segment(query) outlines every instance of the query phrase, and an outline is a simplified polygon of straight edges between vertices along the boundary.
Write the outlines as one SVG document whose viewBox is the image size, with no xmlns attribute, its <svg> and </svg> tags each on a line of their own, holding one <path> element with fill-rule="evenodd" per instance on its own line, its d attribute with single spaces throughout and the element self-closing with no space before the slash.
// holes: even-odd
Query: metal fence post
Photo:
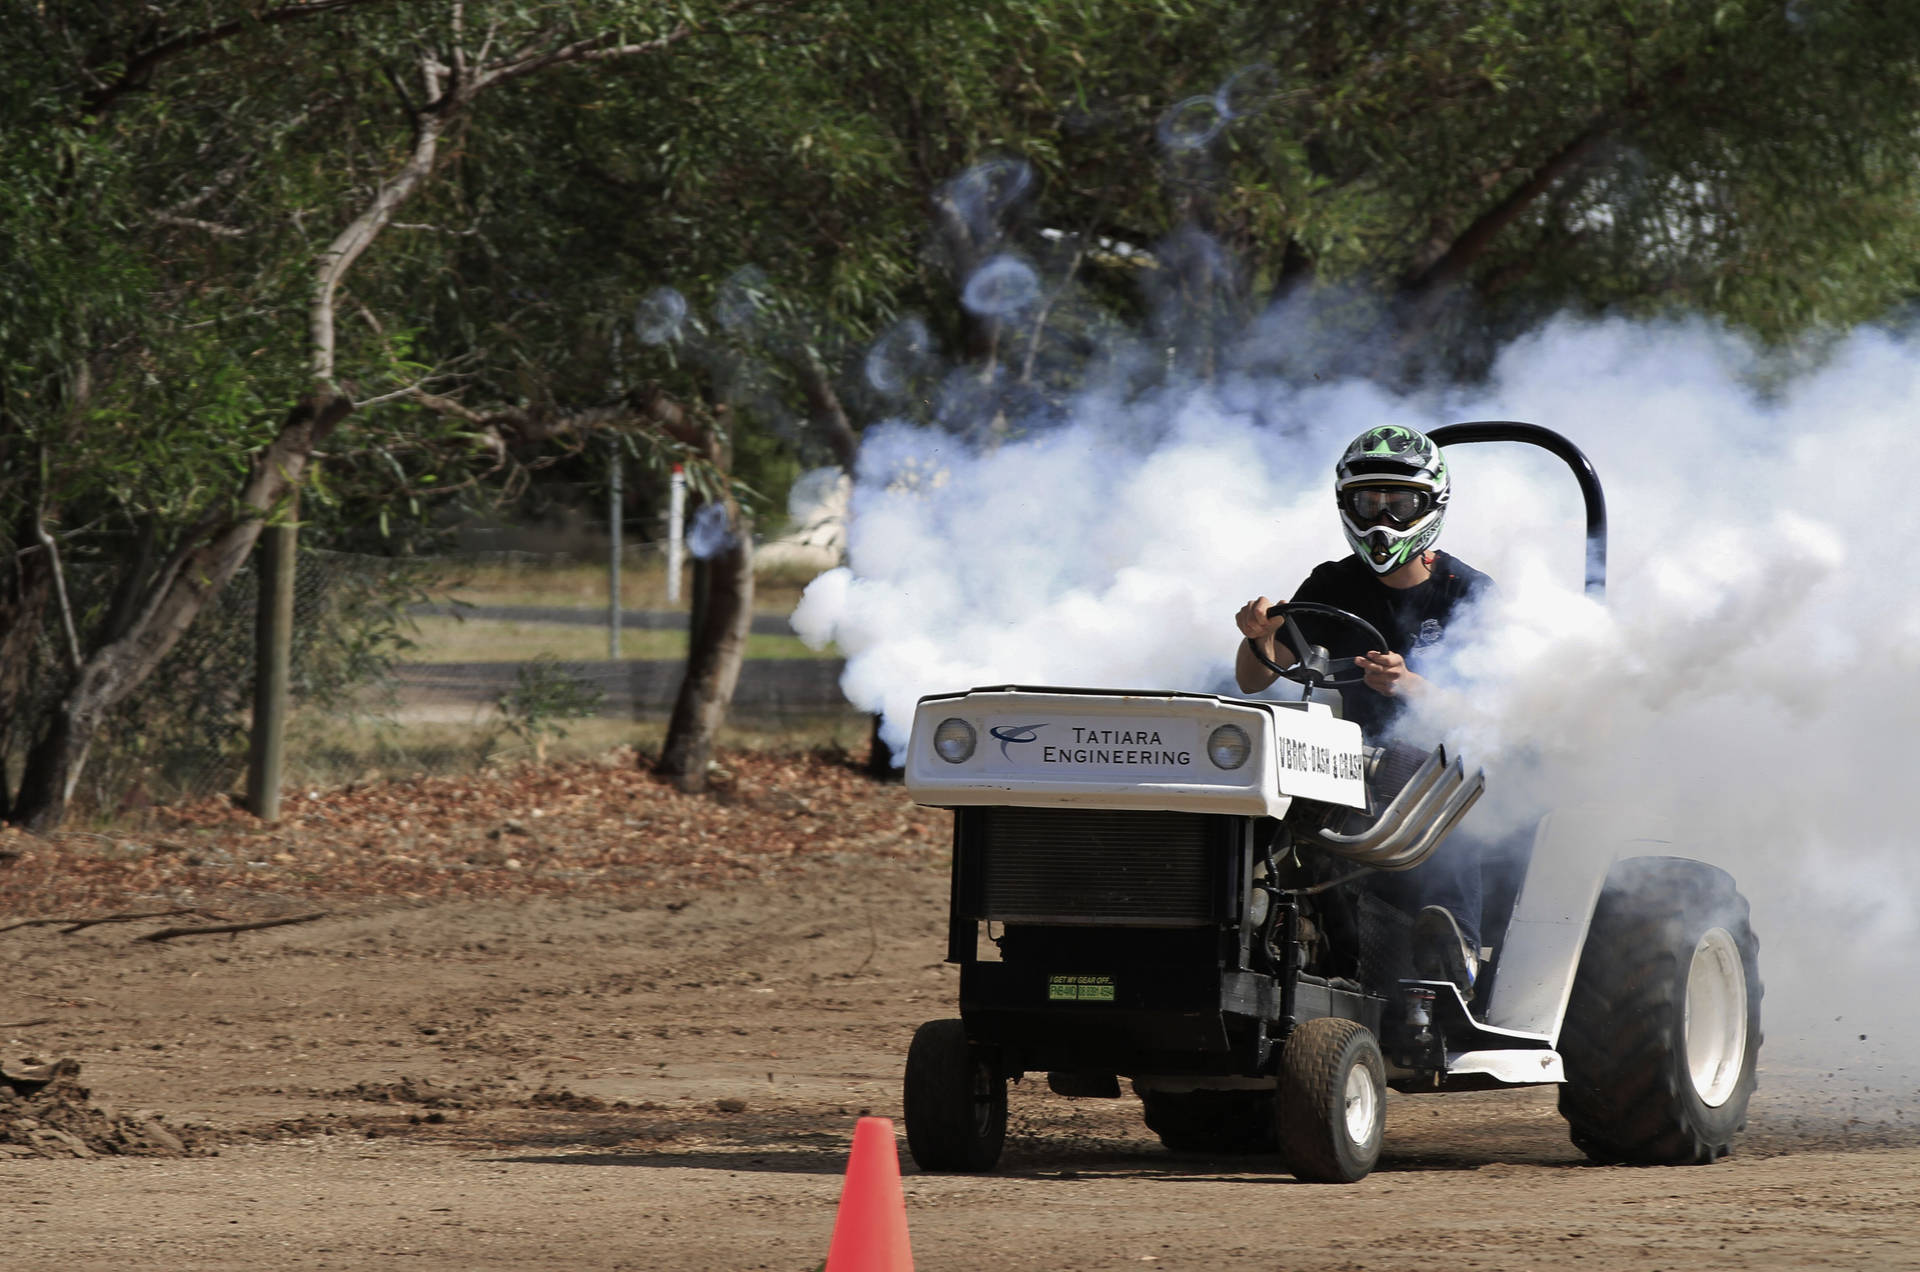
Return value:
<svg viewBox="0 0 1920 1272">
<path fill-rule="evenodd" d="M 260 819 L 271 822 L 279 819 L 290 678 L 290 658 L 294 613 L 298 502 L 297 494 L 289 501 L 284 521 L 264 528 L 255 554 L 258 585 L 255 632 L 256 663 L 247 786 L 247 808 Z"/>
<path fill-rule="evenodd" d="M 621 585 L 622 523 L 623 513 L 622 484 L 623 458 L 620 439 L 617 435 L 610 438 L 610 481 L 609 512 L 610 546 L 608 582 L 609 589 L 608 638 L 609 659 L 616 660 L 621 657 L 621 628 L 622 618 Z"/>
<path fill-rule="evenodd" d="M 667 524 L 668 543 L 667 550 L 666 600 L 671 604 L 677 604 L 680 598 L 683 555 L 686 488 L 686 479 L 682 466 L 675 464 L 672 469 Z"/>
</svg>

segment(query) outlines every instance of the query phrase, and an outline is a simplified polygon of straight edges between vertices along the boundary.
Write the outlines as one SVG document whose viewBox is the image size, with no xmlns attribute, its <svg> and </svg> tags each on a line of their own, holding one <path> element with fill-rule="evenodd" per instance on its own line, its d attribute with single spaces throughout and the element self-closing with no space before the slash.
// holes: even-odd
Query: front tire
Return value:
<svg viewBox="0 0 1920 1272">
<path fill-rule="evenodd" d="M 927 1171 L 982 1172 L 995 1168 L 1003 1149 L 1008 1115 L 1007 1084 L 984 1051 L 969 1043 L 961 1019 L 928 1021 L 918 1028 L 910 1045 L 905 1071 L 904 1114 L 909 1149 L 920 1168 Z"/>
<path fill-rule="evenodd" d="M 1559 1044 L 1567 1075 L 1558 1102 L 1574 1144 L 1593 1161 L 1653 1164 L 1705 1164 L 1724 1156 L 1745 1124 L 1762 1036 L 1756 938 L 1750 926 L 1748 903 L 1725 872 L 1698 862 L 1674 858 L 1637 858 L 1616 865 L 1598 903 L 1573 987 Z"/>
<path fill-rule="evenodd" d="M 1357 1021 L 1325 1016 L 1296 1025 L 1283 1049 L 1275 1109 L 1279 1146 L 1290 1171 L 1299 1180 L 1310 1182 L 1353 1183 L 1367 1176 L 1378 1162 L 1383 1142 L 1385 1102 L 1385 1064 L 1375 1036 Z"/>
</svg>

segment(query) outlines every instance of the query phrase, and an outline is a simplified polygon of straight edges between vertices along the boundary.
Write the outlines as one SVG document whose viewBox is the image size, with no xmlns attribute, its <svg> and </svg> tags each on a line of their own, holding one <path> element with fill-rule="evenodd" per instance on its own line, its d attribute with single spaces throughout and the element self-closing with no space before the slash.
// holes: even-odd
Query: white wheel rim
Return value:
<svg viewBox="0 0 1920 1272">
<path fill-rule="evenodd" d="M 1365 1065 L 1355 1064 L 1347 1073 L 1344 1092 L 1344 1122 L 1348 1137 L 1355 1145 L 1364 1145 L 1370 1141 L 1378 1122 L 1380 1099 L 1370 1072 Z"/>
<path fill-rule="evenodd" d="M 1684 1027 L 1686 1060 L 1696 1096 L 1708 1107 L 1720 1107 L 1736 1092 L 1746 1060 L 1748 1000 L 1743 962 L 1737 945 L 1728 930 L 1716 927 L 1703 934 L 1693 953 L 1687 979 Z"/>
</svg>

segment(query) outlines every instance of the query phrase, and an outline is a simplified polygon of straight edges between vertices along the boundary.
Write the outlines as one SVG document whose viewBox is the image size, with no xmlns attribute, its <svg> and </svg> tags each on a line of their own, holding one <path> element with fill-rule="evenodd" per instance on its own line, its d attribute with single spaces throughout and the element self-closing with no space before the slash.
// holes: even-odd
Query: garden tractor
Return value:
<svg viewBox="0 0 1920 1272">
<path fill-rule="evenodd" d="M 1416 867 L 1463 821 L 1486 781 L 1445 747 L 1368 746 L 1356 724 L 1341 718 L 1337 689 L 1362 675 L 1287 624 L 1281 629 L 1299 661 L 1278 671 L 1299 694 L 1251 699 L 1220 694 L 1004 685 L 926 696 L 917 704 L 904 772 L 915 801 L 955 810 L 947 956 L 960 969 L 959 1016 L 922 1024 L 908 1050 L 903 1107 L 910 1151 L 922 1170 L 991 1171 L 1006 1140 L 1008 1083 L 1039 1074 L 1062 1096 L 1118 1099 L 1123 1078 L 1142 1101 L 1146 1124 L 1172 1151 L 1274 1154 L 1302 1181 L 1355 1182 L 1373 1170 L 1382 1151 L 1387 1089 L 1416 1094 L 1555 1083 L 1574 1145 L 1597 1162 L 1708 1163 L 1724 1155 L 1744 1125 L 1761 1037 L 1757 946 L 1745 901 L 1726 872 L 1680 854 L 1647 828 L 1619 829 L 1618 809 L 1568 808 L 1547 813 L 1506 854 L 1488 854 L 1481 970 L 1471 989 L 1414 974 L 1410 917 L 1369 892 L 1370 875 Z M 1433 430 L 1438 445 L 1509 440 L 1545 447 L 1568 463 L 1586 499 L 1588 591 L 1605 591 L 1605 501 L 1591 463 L 1567 438 L 1537 425 L 1489 420 Z M 1324 606 L 1278 607 L 1360 627 L 1376 649 L 1388 646 L 1360 617 Z"/>
</svg>

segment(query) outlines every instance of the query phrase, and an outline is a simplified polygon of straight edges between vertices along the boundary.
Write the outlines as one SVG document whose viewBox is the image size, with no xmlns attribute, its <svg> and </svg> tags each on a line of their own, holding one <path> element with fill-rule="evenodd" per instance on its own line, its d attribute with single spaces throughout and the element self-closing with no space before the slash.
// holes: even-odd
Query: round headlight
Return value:
<svg viewBox="0 0 1920 1272">
<path fill-rule="evenodd" d="M 933 744 L 936 753 L 944 760 L 957 764 L 966 760 L 974 753 L 977 737 L 974 728 L 967 722 L 959 718 L 949 718 L 942 721 L 934 731 Z"/>
<path fill-rule="evenodd" d="M 1245 763 L 1251 751 L 1250 739 L 1245 731 L 1236 725 L 1226 724 L 1218 727 L 1209 735 L 1207 749 L 1212 762 L 1221 769 L 1233 770 Z"/>
</svg>

